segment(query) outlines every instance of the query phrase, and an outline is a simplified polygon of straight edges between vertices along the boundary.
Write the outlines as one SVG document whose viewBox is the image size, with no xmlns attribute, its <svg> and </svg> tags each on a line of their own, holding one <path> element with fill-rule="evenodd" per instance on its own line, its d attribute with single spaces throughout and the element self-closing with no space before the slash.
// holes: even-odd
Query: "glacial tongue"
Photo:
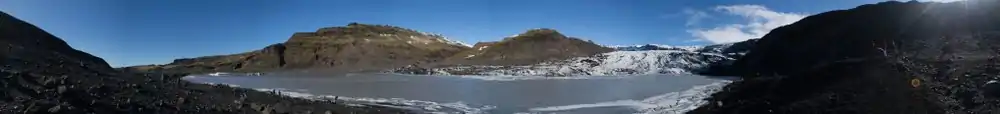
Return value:
<svg viewBox="0 0 1000 114">
<path fill-rule="evenodd" d="M 677 46 L 657 45 L 653 44 L 632 46 L 610 46 L 619 50 L 616 51 L 583 57 L 577 57 L 566 59 L 549 61 L 528 65 L 512 65 L 508 66 L 494 65 L 483 65 L 461 66 L 438 68 L 420 68 L 415 66 L 396 69 L 390 72 L 408 74 L 460 75 L 511 76 L 601 76 L 624 75 L 659 74 L 684 74 L 714 72 L 711 68 L 729 64 L 744 53 L 746 53 L 746 49 L 757 40 L 749 40 L 747 41 L 727 44 L 723 44 L 704 46 Z M 491 43 L 481 43 L 476 45 L 473 49 L 480 48 L 490 48 Z"/>
</svg>

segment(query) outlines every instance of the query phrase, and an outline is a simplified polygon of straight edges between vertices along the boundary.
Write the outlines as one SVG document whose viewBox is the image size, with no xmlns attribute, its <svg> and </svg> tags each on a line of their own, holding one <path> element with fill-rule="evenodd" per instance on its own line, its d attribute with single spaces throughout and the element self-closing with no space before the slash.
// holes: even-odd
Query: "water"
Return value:
<svg viewBox="0 0 1000 114">
<path fill-rule="evenodd" d="M 387 74 L 350 74 L 334 75 L 300 74 L 291 75 L 285 74 L 281 76 L 193 76 L 185 78 L 190 81 L 201 83 L 224 83 L 246 88 L 277 88 L 292 92 L 308 93 L 315 95 L 327 95 L 340 96 L 344 99 L 349 99 L 388 102 L 411 105 L 415 105 L 416 109 L 427 109 L 453 111 L 464 113 L 499 113 L 503 114 L 525 112 L 529 113 L 550 112 L 577 113 L 635 113 L 644 108 L 651 108 L 649 98 L 656 96 L 662 96 L 668 93 L 685 91 L 700 85 L 705 85 L 719 82 L 725 80 L 691 75 L 655 75 L 610 77 L 568 78 L 504 78 L 478 77 L 474 78 L 459 76 L 422 76 Z"/>
</svg>

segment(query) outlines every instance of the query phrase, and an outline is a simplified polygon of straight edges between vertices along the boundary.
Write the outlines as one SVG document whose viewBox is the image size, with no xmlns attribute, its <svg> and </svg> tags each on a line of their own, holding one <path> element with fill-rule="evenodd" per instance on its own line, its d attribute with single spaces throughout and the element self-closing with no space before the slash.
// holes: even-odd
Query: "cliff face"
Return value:
<svg viewBox="0 0 1000 114">
<path fill-rule="evenodd" d="M 581 57 L 614 51 L 613 49 L 605 47 L 586 41 L 581 40 L 577 38 L 567 37 L 555 30 L 542 28 L 529 30 L 515 36 L 506 38 L 501 41 L 477 43 L 473 48 L 465 50 L 446 59 L 442 64 L 453 65 L 526 65 L 539 63 L 550 60 L 557 60 L 568 59 L 574 57 Z"/>
<path fill-rule="evenodd" d="M 93 113 L 107 114 L 116 113 L 244 113 L 248 114 L 269 113 L 288 113 L 301 111 L 337 113 L 402 113 L 395 109 L 367 107 L 350 107 L 329 102 L 316 102 L 299 99 L 282 97 L 252 90 L 200 84 L 193 84 L 180 80 L 181 75 L 161 74 L 144 74 L 115 71 L 102 59 L 74 49 L 58 38 L 34 26 L 5 13 L 0 12 L 0 45 L 5 49 L 0 49 L 0 100 L 0 113 L 58 113 L 70 114 Z M 179 62 L 191 62 L 183 60 Z"/>
<path fill-rule="evenodd" d="M 747 55 L 737 60 L 728 71 L 718 71 L 725 75 L 735 75 L 745 77 L 742 81 L 736 81 L 711 97 L 707 104 L 691 112 L 711 114 L 722 113 L 929 113 L 997 113 L 1000 109 L 1000 86 L 996 82 L 1000 77 L 1000 50 L 1000 26 L 1000 2 L 991 0 L 969 0 L 969 1 L 949 3 L 887 2 L 865 5 L 847 10 L 832 11 L 810 16 L 796 23 L 775 29 L 760 39 Z"/>
<path fill-rule="evenodd" d="M 133 70 L 150 69 L 158 69 L 171 72 L 199 73 L 212 72 L 252 72 L 299 69 L 319 69 L 335 71 L 351 71 L 374 70 L 399 67 L 412 64 L 438 61 L 461 51 L 469 48 L 460 43 L 448 40 L 439 35 L 429 34 L 394 26 L 351 23 L 347 26 L 322 28 L 314 32 L 307 32 L 295 33 L 286 42 L 268 46 L 263 49 L 239 54 L 180 59 L 166 65 L 132 67 Z"/>
</svg>

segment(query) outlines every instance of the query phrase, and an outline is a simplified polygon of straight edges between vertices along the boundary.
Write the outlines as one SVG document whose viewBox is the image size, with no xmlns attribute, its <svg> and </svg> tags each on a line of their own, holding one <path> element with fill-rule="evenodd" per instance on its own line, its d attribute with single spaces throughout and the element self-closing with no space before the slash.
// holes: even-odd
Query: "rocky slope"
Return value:
<svg viewBox="0 0 1000 114">
<path fill-rule="evenodd" d="M 586 41 L 576 38 L 566 36 L 553 29 L 542 28 L 538 29 L 532 29 L 520 34 L 495 42 L 484 42 L 478 43 L 472 48 L 456 54 L 435 65 L 448 66 L 483 65 L 501 65 L 505 66 L 514 65 L 524 65 L 535 64 L 550 60 L 559 60 L 577 57 L 589 56 L 612 51 L 613 49 L 608 48 Z"/>
<path fill-rule="evenodd" d="M 709 99 L 709 103 L 691 112 L 697 114 L 740 113 L 877 113 L 881 114 L 896 113 L 916 114 L 971 113 L 1000 113 L 1000 84 L 996 83 L 1000 76 L 1000 46 L 994 45 L 1000 43 L 1000 1 L 990 0 L 969 0 L 964 2 L 940 3 L 897 2 L 892 1 L 860 6 L 852 9 L 832 11 L 810 16 L 796 23 L 775 29 L 763 37 L 751 51 L 732 65 L 729 70 L 713 72 L 724 75 L 737 75 L 745 78 L 729 85 Z"/>
<path fill-rule="evenodd" d="M 449 40 L 440 35 L 424 33 L 395 26 L 352 23 L 346 26 L 322 28 L 314 32 L 307 32 L 295 33 L 285 42 L 271 45 L 259 50 L 237 54 L 178 59 L 169 64 L 163 65 L 152 65 L 131 67 L 126 69 L 145 71 L 159 71 L 193 73 L 220 72 L 252 72 L 319 68 L 328 71 L 347 71 L 345 72 L 368 70 L 400 67 L 412 64 L 438 61 L 470 48 L 465 44 Z"/>
<path fill-rule="evenodd" d="M 739 57 L 749 49 L 756 40 L 743 41 L 743 42 L 703 46 L 673 46 L 649 44 L 645 45 L 629 46 L 612 46 L 610 47 L 619 51 L 604 53 L 591 56 L 573 58 L 561 60 L 553 60 L 530 65 L 492 66 L 488 65 L 470 66 L 445 67 L 441 68 L 428 68 L 410 67 L 395 69 L 391 72 L 395 73 L 410 74 L 433 75 L 488 75 L 493 76 L 497 75 L 510 76 L 573 76 L 614 75 L 659 74 L 679 74 L 700 73 L 705 70 L 716 65 L 727 65 Z"/>
<path fill-rule="evenodd" d="M 181 75 L 127 73 L 115 71 L 102 59 L 74 49 L 58 38 L 34 26 L 5 13 L 0 12 L 0 44 L 6 49 L 0 49 L 0 96 L 0 113 L 59 113 L 70 114 L 93 113 L 103 114 L 120 113 L 213 113 L 245 113 L 250 114 L 265 113 L 400 113 L 401 110 L 364 106 L 352 107 L 330 102 L 317 102 L 301 99 L 287 98 L 250 90 L 199 84 L 190 84 L 179 79 Z"/>
</svg>

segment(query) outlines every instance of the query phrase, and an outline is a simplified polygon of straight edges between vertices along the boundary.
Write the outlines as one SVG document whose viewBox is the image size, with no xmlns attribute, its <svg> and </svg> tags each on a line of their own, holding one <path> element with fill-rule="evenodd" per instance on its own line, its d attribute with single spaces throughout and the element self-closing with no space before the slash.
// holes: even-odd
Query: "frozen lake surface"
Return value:
<svg viewBox="0 0 1000 114">
<path fill-rule="evenodd" d="M 276 74 L 260 76 L 219 76 L 201 75 L 185 77 L 186 80 L 199 83 L 210 83 L 223 84 L 266 91 L 271 90 L 281 90 L 284 95 L 314 98 L 331 98 L 338 95 L 341 100 L 362 104 L 396 106 L 431 112 L 460 113 L 497 113 L 501 114 L 518 113 L 549 113 L 553 112 L 606 114 L 611 113 L 678 113 L 692 109 L 704 103 L 700 100 L 731 81 L 726 79 L 692 75 L 651 75 L 629 76 L 603 76 L 556 78 L 485 76 L 425 76 L 390 74 L 302 74 Z"/>
</svg>

